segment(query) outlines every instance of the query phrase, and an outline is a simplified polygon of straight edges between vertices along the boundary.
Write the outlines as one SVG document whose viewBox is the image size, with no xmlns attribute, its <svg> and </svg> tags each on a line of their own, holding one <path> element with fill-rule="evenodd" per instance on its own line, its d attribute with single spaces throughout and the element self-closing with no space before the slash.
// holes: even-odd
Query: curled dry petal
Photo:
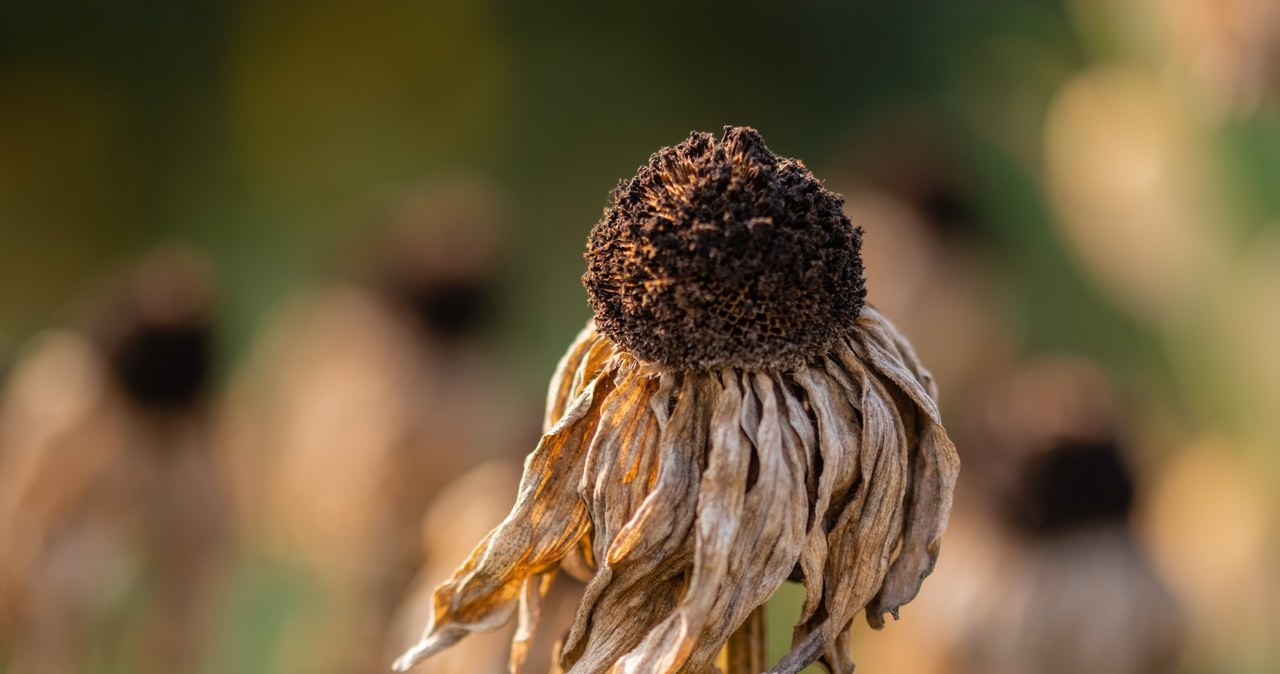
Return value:
<svg viewBox="0 0 1280 674">
<path fill-rule="evenodd" d="M 590 577 L 575 623 L 563 640 L 559 666 L 571 674 L 714 671 L 719 650 L 788 577 L 798 572 L 806 592 L 790 652 L 770 671 L 792 674 L 819 660 L 835 674 L 853 672 L 847 628 L 860 610 L 874 627 L 913 598 L 933 566 L 949 512 L 959 460 L 938 416 L 933 381 L 906 342 L 881 315 L 867 306 L 853 329 L 823 357 L 784 371 L 748 371 L 735 367 L 688 371 L 654 368 L 622 350 L 588 324 L 561 362 L 548 394 L 548 432 L 528 459 L 517 503 L 506 520 L 485 539 L 455 575 L 436 591 L 434 617 L 421 642 L 396 663 L 401 671 L 471 632 L 495 628 L 521 608 L 511 667 L 518 672 L 536 620 L 538 602 L 554 572 L 584 560 Z"/>
</svg>

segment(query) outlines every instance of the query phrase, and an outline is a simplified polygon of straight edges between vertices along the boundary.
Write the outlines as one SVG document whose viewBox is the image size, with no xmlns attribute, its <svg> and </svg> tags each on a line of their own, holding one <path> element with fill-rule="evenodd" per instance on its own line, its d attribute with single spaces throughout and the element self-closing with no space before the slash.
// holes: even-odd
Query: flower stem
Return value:
<svg viewBox="0 0 1280 674">
<path fill-rule="evenodd" d="M 722 653 L 722 669 L 725 674 L 760 674 L 765 671 L 766 624 L 765 619 L 765 606 L 761 605 L 753 611 L 742 625 L 731 636 Z"/>
</svg>

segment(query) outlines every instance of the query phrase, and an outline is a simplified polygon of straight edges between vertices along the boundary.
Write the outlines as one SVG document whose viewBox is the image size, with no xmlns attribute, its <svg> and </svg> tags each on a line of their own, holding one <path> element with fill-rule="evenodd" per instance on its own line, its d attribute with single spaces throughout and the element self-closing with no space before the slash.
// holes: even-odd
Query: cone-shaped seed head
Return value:
<svg viewBox="0 0 1280 674">
<path fill-rule="evenodd" d="M 749 127 L 727 127 L 718 142 L 710 133 L 695 133 L 679 145 L 657 151 L 635 177 L 618 185 L 604 219 L 593 228 L 587 247 L 588 270 L 583 279 L 600 331 L 641 359 L 675 368 L 705 369 L 729 366 L 770 370 L 792 368 L 828 350 L 834 340 L 848 333 L 862 308 L 865 292 L 860 250 L 861 233 L 842 212 L 843 198 L 825 189 L 800 161 L 776 157 L 765 145 L 759 133 Z"/>
</svg>

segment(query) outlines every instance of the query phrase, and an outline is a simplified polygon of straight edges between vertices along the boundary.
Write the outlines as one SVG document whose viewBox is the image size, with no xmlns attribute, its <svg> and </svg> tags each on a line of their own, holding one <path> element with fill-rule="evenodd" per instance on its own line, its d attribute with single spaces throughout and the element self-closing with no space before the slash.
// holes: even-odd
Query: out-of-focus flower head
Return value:
<svg viewBox="0 0 1280 674">
<path fill-rule="evenodd" d="M 1002 288 L 984 251 L 986 240 L 979 199 L 963 168 L 961 156 L 936 119 L 909 111 L 897 111 L 891 118 L 873 125 L 863 141 L 847 154 L 844 173 L 837 179 L 846 196 L 845 213 L 855 222 L 876 223 L 863 240 L 862 253 L 876 307 L 904 333 L 913 335 L 912 343 L 938 379 L 949 382 L 951 390 L 962 391 L 1007 366 L 1016 351 L 1016 334 L 1001 317 Z"/>
<path fill-rule="evenodd" d="M 958 536 L 975 538 L 944 572 L 953 588 L 968 587 L 963 613 L 953 612 L 953 623 L 940 630 L 950 652 L 950 671 L 962 673 L 1069 672 L 1087 671 L 1126 674 L 1172 671 L 1181 653 L 1187 628 L 1178 603 L 1153 568 L 1131 526 L 1137 491 L 1124 434 L 1123 406 L 1105 371 L 1082 359 L 1060 358 L 1037 361 L 979 393 L 965 424 L 966 471 L 961 500 L 975 507 L 958 509 Z"/>
<path fill-rule="evenodd" d="M 8 448 L 0 461 L 0 597 L 0 641 L 14 671 L 76 671 L 91 667 L 100 621 L 112 620 L 115 637 L 109 652 L 131 671 L 176 671 L 196 665 L 207 631 L 204 624 L 226 541 L 225 483 L 212 447 L 207 401 L 210 395 L 215 303 L 211 273 L 198 255 L 185 249 L 167 248 L 150 253 L 101 290 L 94 300 L 89 337 L 69 331 L 38 336 L 6 388 L 0 423 L 0 443 Z"/>
<path fill-rule="evenodd" d="M 492 324 L 495 308 L 495 286 L 510 244 L 511 226 L 509 207 L 500 193 L 482 181 L 458 178 L 420 189 L 379 209 L 366 229 L 361 231 L 355 259 L 355 276 L 389 302 L 393 308 L 412 317 L 430 338 L 441 341 L 466 340 Z"/>
<path fill-rule="evenodd" d="M 504 202 L 495 189 L 471 180 L 436 183 L 379 201 L 376 207 L 362 210 L 337 263 L 345 277 L 287 303 L 241 371 L 230 394 L 227 433 L 242 490 L 242 508 L 255 550 L 308 581 L 324 607 L 299 616 L 281 642 L 281 660 L 306 671 L 375 672 L 386 668 L 381 646 L 397 607 L 423 562 L 417 534 L 428 504 L 444 486 L 480 462 L 513 453 L 519 419 L 535 419 L 509 392 L 515 389 L 485 337 L 492 323 L 498 276 L 511 228 Z M 367 635 L 363 638 L 311 644 L 308 637 L 316 631 Z"/>
</svg>

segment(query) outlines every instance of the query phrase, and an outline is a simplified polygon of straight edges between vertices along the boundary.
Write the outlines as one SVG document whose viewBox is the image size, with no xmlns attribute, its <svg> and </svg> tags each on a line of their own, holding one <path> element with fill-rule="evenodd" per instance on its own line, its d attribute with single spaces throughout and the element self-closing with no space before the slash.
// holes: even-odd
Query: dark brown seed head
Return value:
<svg viewBox="0 0 1280 674">
<path fill-rule="evenodd" d="M 757 131 L 747 127 L 727 127 L 718 142 L 710 133 L 694 133 L 681 144 L 657 151 L 633 179 L 620 183 L 602 221 L 593 228 L 588 243 L 588 269 L 583 279 L 600 330 L 638 357 L 662 365 L 685 369 L 708 369 L 728 366 L 769 370 L 789 369 L 828 350 L 833 341 L 850 330 L 863 304 L 865 292 L 860 250 L 861 233 L 842 212 L 843 198 L 825 189 L 799 160 L 779 158 L 768 149 Z"/>
</svg>

